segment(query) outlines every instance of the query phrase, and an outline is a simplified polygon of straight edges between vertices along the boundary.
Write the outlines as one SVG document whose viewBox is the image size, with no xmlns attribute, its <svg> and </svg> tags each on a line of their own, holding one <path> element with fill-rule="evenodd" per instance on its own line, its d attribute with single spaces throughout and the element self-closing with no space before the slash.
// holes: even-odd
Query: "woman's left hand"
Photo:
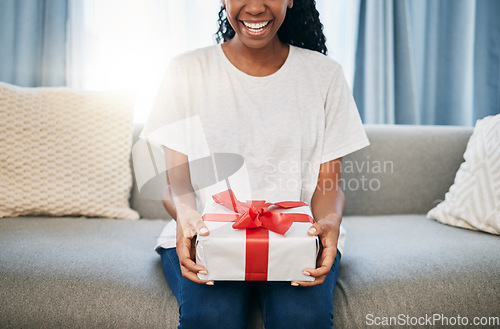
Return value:
<svg viewBox="0 0 500 329">
<path fill-rule="evenodd" d="M 336 257 L 337 249 L 337 245 L 340 227 L 335 223 L 339 223 L 329 219 L 323 219 L 313 224 L 307 233 L 312 236 L 319 236 L 322 248 L 321 254 L 318 260 L 316 269 L 304 269 L 303 274 L 312 276 L 316 279 L 313 281 L 293 281 L 290 283 L 294 286 L 304 286 L 302 287 L 318 285 L 322 284 L 330 271 Z"/>
</svg>

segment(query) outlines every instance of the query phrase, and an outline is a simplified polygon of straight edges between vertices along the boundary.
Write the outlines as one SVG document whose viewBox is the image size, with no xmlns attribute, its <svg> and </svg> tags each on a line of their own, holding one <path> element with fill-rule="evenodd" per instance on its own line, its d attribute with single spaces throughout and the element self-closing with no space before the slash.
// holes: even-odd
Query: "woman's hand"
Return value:
<svg viewBox="0 0 500 329">
<path fill-rule="evenodd" d="M 313 282 L 295 281 L 291 283 L 294 286 L 312 286 L 322 284 L 330 271 L 336 257 L 338 240 L 340 231 L 340 226 L 342 219 L 342 214 L 345 204 L 345 197 L 342 191 L 340 181 L 342 157 L 321 164 L 316 188 L 311 201 L 311 208 L 313 216 L 317 220 L 308 231 L 308 234 L 312 236 L 319 236 L 321 247 L 316 269 L 304 269 L 303 274 L 316 278 Z"/>
<path fill-rule="evenodd" d="M 163 146 L 166 168 L 168 168 L 166 177 L 167 185 L 162 196 L 163 204 L 168 213 L 177 221 L 177 229 L 176 250 L 179 260 L 182 275 L 193 282 L 213 285 L 213 281 L 199 280 L 197 273 L 205 274 L 207 273 L 205 268 L 196 264 L 195 238 L 196 234 L 207 236 L 209 232 L 196 208 L 195 194 L 190 179 L 189 163 L 187 155 Z"/>
<path fill-rule="evenodd" d="M 303 274 L 312 276 L 316 279 L 312 282 L 304 281 L 294 281 L 290 284 L 294 286 L 304 286 L 302 287 L 318 285 L 322 284 L 330 271 L 336 257 L 339 232 L 340 229 L 337 221 L 329 219 L 323 219 L 312 225 L 308 231 L 308 235 L 313 236 L 319 236 L 321 244 L 320 255 L 317 262 L 317 269 L 304 269 Z"/>
<path fill-rule="evenodd" d="M 177 235 L 176 250 L 178 255 L 182 276 L 194 282 L 202 284 L 213 285 L 213 281 L 202 280 L 198 278 L 197 273 L 207 274 L 205 267 L 195 264 L 196 254 L 195 243 L 197 234 L 205 236 L 209 234 L 209 232 L 200 215 L 197 211 L 187 205 L 181 204 L 177 210 Z"/>
</svg>

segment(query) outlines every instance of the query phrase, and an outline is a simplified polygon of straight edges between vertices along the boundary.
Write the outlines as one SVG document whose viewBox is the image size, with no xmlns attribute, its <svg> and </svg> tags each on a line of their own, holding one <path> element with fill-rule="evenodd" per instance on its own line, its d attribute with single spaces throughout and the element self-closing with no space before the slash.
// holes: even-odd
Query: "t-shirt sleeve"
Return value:
<svg viewBox="0 0 500 329">
<path fill-rule="evenodd" d="M 186 136 L 186 87 L 186 82 L 185 77 L 175 57 L 170 63 L 159 86 L 151 111 L 147 120 L 139 137 L 145 139 L 150 143 L 159 147 L 165 146 L 181 153 L 187 154 Z"/>
<path fill-rule="evenodd" d="M 325 108 L 325 129 L 321 164 L 344 156 L 365 147 L 369 145 L 369 141 L 367 137 L 359 114 L 354 100 L 344 75 L 342 68 L 338 66 L 334 74 L 326 95 Z"/>
</svg>

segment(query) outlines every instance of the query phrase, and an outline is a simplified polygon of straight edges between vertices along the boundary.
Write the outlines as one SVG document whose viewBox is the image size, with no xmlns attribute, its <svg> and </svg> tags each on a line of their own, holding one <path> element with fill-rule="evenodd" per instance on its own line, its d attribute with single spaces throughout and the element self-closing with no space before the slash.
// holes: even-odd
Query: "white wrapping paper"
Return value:
<svg viewBox="0 0 500 329">
<path fill-rule="evenodd" d="M 208 275 L 198 274 L 199 278 L 205 280 L 222 280 L 245 281 L 246 247 L 246 229 L 232 229 L 233 222 L 220 222 L 204 221 L 211 233 L 207 236 L 198 236 L 196 244 L 196 263 L 203 266 L 207 269 Z M 314 277 L 306 276 L 301 272 L 306 268 L 316 268 L 316 260 L 319 249 L 319 242 L 317 236 L 308 236 L 307 231 L 310 227 L 311 223 L 294 222 L 285 235 L 269 232 L 269 237 L 267 281 L 313 281 Z M 273 206 L 267 210 L 278 211 L 285 213 L 305 213 L 313 217 L 308 206 L 285 209 Z M 234 213 L 225 207 L 210 201 L 205 208 L 204 213 Z"/>
</svg>

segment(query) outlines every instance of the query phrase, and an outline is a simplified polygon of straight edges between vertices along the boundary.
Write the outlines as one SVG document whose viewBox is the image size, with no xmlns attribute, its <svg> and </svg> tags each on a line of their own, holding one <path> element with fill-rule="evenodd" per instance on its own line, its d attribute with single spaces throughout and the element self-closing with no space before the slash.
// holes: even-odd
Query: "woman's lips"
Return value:
<svg viewBox="0 0 500 329">
<path fill-rule="evenodd" d="M 271 26 L 271 24 L 272 20 L 263 21 L 255 22 L 245 21 L 239 20 L 242 25 L 245 31 L 252 36 L 257 37 L 264 35 Z"/>
</svg>

